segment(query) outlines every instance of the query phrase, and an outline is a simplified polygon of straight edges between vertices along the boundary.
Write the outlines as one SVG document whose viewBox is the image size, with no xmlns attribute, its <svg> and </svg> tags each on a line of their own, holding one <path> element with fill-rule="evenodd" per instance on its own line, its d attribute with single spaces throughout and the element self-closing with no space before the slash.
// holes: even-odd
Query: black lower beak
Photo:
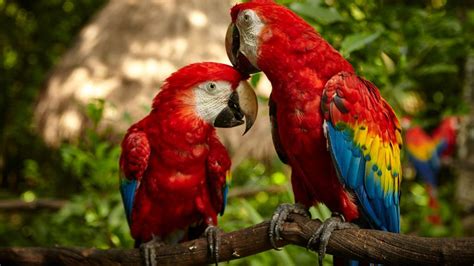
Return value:
<svg viewBox="0 0 474 266">
<path fill-rule="evenodd" d="M 251 64 L 249 60 L 240 52 L 240 34 L 238 29 L 233 22 L 231 23 L 228 28 L 226 35 L 226 39 L 225 41 L 227 54 L 233 66 L 242 73 L 247 74 L 253 74 L 261 71 Z"/>
<path fill-rule="evenodd" d="M 239 105 L 239 98 L 237 92 L 233 92 L 230 98 L 227 106 L 219 113 L 214 122 L 214 126 L 217 127 L 228 128 L 237 126 L 244 123 L 243 117 L 245 116 L 241 109 Z"/>
</svg>

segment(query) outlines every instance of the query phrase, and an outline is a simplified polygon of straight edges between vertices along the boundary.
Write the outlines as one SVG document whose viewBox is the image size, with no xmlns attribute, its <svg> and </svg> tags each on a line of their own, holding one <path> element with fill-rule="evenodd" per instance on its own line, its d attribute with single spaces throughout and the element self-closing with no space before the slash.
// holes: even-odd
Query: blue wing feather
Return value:
<svg viewBox="0 0 474 266">
<path fill-rule="evenodd" d="M 439 173 L 440 166 L 439 159 L 438 161 L 437 156 L 433 156 L 429 161 L 425 161 L 417 159 L 409 153 L 409 158 L 416 170 L 424 181 L 425 182 L 433 186 L 437 186 L 437 180 L 436 182 L 438 171 Z"/>
<path fill-rule="evenodd" d="M 222 208 L 220 212 L 221 217 L 224 214 L 225 208 L 227 204 L 227 199 L 229 188 L 229 186 L 226 182 L 226 184 L 223 188 L 223 203 Z"/>
<path fill-rule="evenodd" d="M 339 173 L 339 177 L 344 184 L 354 191 L 359 201 L 365 215 L 368 216 L 368 220 L 374 228 L 394 232 L 399 232 L 398 211 L 398 206 L 394 204 L 391 193 L 384 195 L 382 185 L 378 178 L 374 178 L 374 175 L 381 175 L 382 171 L 375 165 L 369 170 L 369 174 L 365 176 L 367 162 L 366 157 L 362 155 L 361 147 L 356 147 L 352 139 L 348 139 L 349 133 L 342 133 L 334 127 L 332 123 L 327 121 L 327 135 L 329 142 L 329 149 Z M 339 151 L 344 147 L 342 152 Z M 348 131 L 347 127 L 344 131 Z"/>
<path fill-rule="evenodd" d="M 139 185 L 139 181 L 135 180 L 121 179 L 120 188 L 122 199 L 125 210 L 128 223 L 131 225 L 131 218 L 134 200 L 136 191 Z"/>
</svg>

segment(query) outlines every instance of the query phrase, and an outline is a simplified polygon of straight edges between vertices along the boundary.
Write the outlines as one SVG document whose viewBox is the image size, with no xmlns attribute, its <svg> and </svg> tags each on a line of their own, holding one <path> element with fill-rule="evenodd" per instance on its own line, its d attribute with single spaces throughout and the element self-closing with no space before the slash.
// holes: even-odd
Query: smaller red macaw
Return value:
<svg viewBox="0 0 474 266">
<path fill-rule="evenodd" d="M 438 213 L 439 205 L 437 198 L 437 190 L 438 176 L 441 166 L 441 158 L 446 158 L 452 155 L 455 151 L 458 117 L 446 117 L 434 131 L 430 136 L 424 129 L 419 126 L 412 126 L 409 118 L 404 118 L 402 123 L 405 128 L 405 140 L 408 157 L 413 166 L 425 184 L 429 197 L 429 206 L 435 213 L 427 218 L 434 224 L 441 224 L 441 218 Z"/>
<path fill-rule="evenodd" d="M 256 117 L 257 111 L 257 101 L 255 93 L 246 80 L 248 76 L 243 76 L 230 66 L 217 63 L 197 63 L 182 68 L 167 78 L 154 100 L 150 114 L 130 127 L 123 140 L 120 161 L 121 176 L 120 189 L 129 226 L 137 247 L 143 248 L 146 263 L 155 265 L 154 246 L 158 243 L 175 243 L 193 239 L 204 233 L 207 235 L 211 254 L 217 263 L 218 250 L 217 219 L 217 214 L 223 214 L 226 202 L 227 188 L 226 178 L 230 173 L 231 161 L 223 144 L 219 141 L 214 127 L 232 127 L 240 125 L 246 120 L 246 132 L 250 129 Z"/>
</svg>

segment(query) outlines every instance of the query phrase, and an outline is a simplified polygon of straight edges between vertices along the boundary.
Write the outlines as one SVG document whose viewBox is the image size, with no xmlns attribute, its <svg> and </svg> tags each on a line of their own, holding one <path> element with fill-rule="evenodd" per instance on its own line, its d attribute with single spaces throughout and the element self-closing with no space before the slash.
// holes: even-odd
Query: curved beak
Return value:
<svg viewBox="0 0 474 266">
<path fill-rule="evenodd" d="M 234 23 L 230 23 L 227 30 L 225 42 L 226 49 L 227 55 L 233 66 L 237 69 L 242 73 L 247 74 L 253 74 L 259 72 L 260 70 L 254 66 L 249 61 L 240 50 L 240 35 L 239 31 L 237 27 Z"/>
<path fill-rule="evenodd" d="M 244 122 L 243 118 L 245 117 L 246 125 L 244 135 L 246 134 L 253 125 L 256 119 L 258 111 L 258 104 L 256 95 L 254 91 L 250 85 L 247 81 L 241 81 L 235 92 L 234 90 L 231 95 L 229 99 L 227 107 L 222 110 L 215 119 L 214 124 L 215 127 L 222 127 L 227 128 L 237 126 L 243 124 Z"/>
</svg>

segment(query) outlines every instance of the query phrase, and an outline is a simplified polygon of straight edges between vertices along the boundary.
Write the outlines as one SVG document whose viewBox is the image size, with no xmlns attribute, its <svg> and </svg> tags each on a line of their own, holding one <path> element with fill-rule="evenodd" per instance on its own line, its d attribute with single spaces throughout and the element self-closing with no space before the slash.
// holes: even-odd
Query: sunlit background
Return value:
<svg viewBox="0 0 474 266">
<path fill-rule="evenodd" d="M 223 41 L 229 20 L 229 9 L 236 1 L 212 0 L 69 0 L 17 1 L 0 0 L 0 133 L 0 244 L 6 246 L 79 246 L 104 248 L 133 246 L 118 190 L 118 169 L 119 143 L 127 127 L 148 112 L 151 101 L 164 78 L 178 68 L 193 62 L 214 61 L 228 63 Z M 395 0 L 311 0 L 299 1 L 281 0 L 284 4 L 302 16 L 354 65 L 358 73 L 375 83 L 400 117 L 405 116 L 428 131 L 436 127 L 443 117 L 454 115 L 461 117 L 457 151 L 454 157 L 444 162 L 438 188 L 440 223 L 434 224 L 427 219 L 432 213 L 426 188 L 404 156 L 405 163 L 401 205 L 403 233 L 424 236 L 474 236 L 474 140 L 472 103 L 474 99 L 474 2 L 438 0 L 411 1 Z M 219 224 L 225 231 L 236 230 L 268 219 L 279 203 L 293 201 L 289 179 L 290 170 L 279 161 L 274 151 L 270 133 L 267 104 L 271 86 L 264 76 L 256 75 L 251 78 L 260 99 L 260 113 L 255 127 L 245 137 L 241 137 L 242 129 L 220 130 L 219 134 L 233 156 L 233 180 L 228 207 Z M 302 248 L 291 246 L 279 252 L 271 251 L 230 263 L 250 265 L 315 265 L 317 255 Z M 326 218 L 331 214 L 323 205 L 312 209 L 313 218 Z M 18 203 L 39 203 L 24 209 Z M 333 260 L 328 255 L 324 262 Z"/>
</svg>

